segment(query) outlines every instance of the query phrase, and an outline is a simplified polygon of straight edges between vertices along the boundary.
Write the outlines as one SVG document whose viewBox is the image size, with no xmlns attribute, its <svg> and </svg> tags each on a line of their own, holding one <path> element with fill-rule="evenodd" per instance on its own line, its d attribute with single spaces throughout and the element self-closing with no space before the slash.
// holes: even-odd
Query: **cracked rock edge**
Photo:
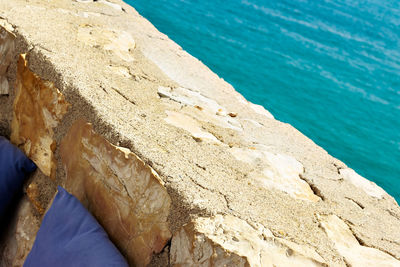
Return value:
<svg viewBox="0 0 400 267">
<path fill-rule="evenodd" d="M 360 244 L 347 224 L 336 215 L 318 215 L 321 225 L 321 226 L 325 231 L 328 237 L 333 243 L 338 252 L 350 266 L 396 266 L 400 266 L 400 261 L 388 254 L 380 250 L 364 246 Z"/>
<path fill-rule="evenodd" d="M 78 120 L 73 125 L 61 143 L 60 151 L 63 164 L 67 174 L 65 187 L 83 203 L 98 220 L 105 229 L 112 240 L 127 258 L 130 264 L 137 266 L 146 266 L 151 260 L 153 253 L 160 253 L 171 237 L 171 233 L 169 229 L 167 220 L 171 204 L 171 200 L 160 178 L 154 170 L 129 150 L 125 148 L 114 146 L 101 136 L 94 132 L 91 125 L 82 120 Z"/>
<path fill-rule="evenodd" d="M 323 258 L 312 248 L 304 245 L 300 245 L 284 239 L 275 237 L 270 230 L 260 225 L 252 226 L 245 221 L 231 215 L 216 215 L 215 217 L 207 218 L 202 217 L 195 219 L 181 228 L 174 236 L 172 240 L 170 259 L 173 266 L 252 266 L 256 267 L 267 266 L 328 266 Z"/>
<path fill-rule="evenodd" d="M 56 164 L 54 153 L 56 146 L 53 129 L 58 125 L 67 111 L 70 104 L 66 102 L 65 98 L 52 82 L 43 80 L 29 69 L 27 65 L 26 54 L 21 54 L 18 61 L 16 83 L 16 95 L 13 108 L 13 118 L 11 126 L 11 141 L 22 149 L 36 164 L 43 173 L 48 177 L 55 178 Z"/>
</svg>

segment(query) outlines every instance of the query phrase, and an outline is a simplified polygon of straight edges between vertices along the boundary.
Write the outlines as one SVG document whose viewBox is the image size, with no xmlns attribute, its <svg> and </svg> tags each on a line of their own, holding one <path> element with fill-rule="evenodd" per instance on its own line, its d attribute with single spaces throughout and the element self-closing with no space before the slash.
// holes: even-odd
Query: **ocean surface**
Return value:
<svg viewBox="0 0 400 267">
<path fill-rule="evenodd" d="M 191 0 L 128 0 L 128 2 L 160 30 L 230 83 L 250 101 L 261 104 L 279 120 L 289 123 L 363 176 L 377 183 L 400 202 L 400 2 L 396 0 L 289 0 L 270 1 L 264 0 L 199 1 Z"/>
</svg>

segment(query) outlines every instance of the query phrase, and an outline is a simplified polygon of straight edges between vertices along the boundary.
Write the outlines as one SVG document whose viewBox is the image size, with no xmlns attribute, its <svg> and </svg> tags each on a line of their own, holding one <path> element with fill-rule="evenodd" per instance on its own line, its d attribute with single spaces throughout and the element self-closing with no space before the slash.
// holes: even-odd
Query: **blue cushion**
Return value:
<svg viewBox="0 0 400 267">
<path fill-rule="evenodd" d="M 23 152 L 16 147 L 11 144 L 6 138 L 0 136 L 0 218 L 2 217 L 7 209 L 7 207 L 11 202 L 14 197 L 22 187 L 24 181 L 27 175 L 36 169 L 36 165 L 29 159 L 25 156 Z"/>
<path fill-rule="evenodd" d="M 61 187 L 58 187 L 58 192 L 50 208 L 46 214 L 43 220 L 32 249 L 24 263 L 24 267 L 36 266 L 45 267 L 55 266 L 60 267 L 77 267 L 81 266 L 85 267 L 120 266 L 128 266 L 126 262 L 119 252 L 109 239 L 105 232 L 95 219 L 76 198 Z"/>
</svg>

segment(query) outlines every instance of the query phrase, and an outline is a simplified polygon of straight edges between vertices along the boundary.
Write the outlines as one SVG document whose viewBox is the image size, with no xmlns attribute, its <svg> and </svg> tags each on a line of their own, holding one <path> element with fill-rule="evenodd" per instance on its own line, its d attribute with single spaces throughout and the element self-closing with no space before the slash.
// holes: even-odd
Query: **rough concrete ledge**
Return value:
<svg viewBox="0 0 400 267">
<path fill-rule="evenodd" d="M 246 100 L 227 83 L 157 30 L 131 7 L 121 1 L 23 0 L 0 0 L 0 79 L 7 82 L 0 92 L 0 134 L 7 136 L 35 161 L 40 169 L 27 182 L 24 195 L 0 244 L 0 266 L 21 266 L 32 245 L 41 219 L 60 184 L 75 194 L 98 219 L 131 265 L 140 266 L 347 266 L 400 266 L 400 209 L 396 201 L 381 188 L 357 174 L 289 125 L 275 120 L 267 110 Z"/>
</svg>

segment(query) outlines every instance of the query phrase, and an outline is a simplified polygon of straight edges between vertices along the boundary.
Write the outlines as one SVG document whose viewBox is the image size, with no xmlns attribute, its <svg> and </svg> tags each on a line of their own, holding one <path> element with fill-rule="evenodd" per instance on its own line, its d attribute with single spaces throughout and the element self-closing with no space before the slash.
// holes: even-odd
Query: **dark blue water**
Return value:
<svg viewBox="0 0 400 267">
<path fill-rule="evenodd" d="M 230 83 L 249 100 L 262 105 L 279 120 L 290 123 L 334 156 L 340 159 L 363 176 L 375 182 L 400 201 L 400 1 L 396 0 L 308 0 L 282 0 L 278 1 L 256 0 L 206 1 L 184 0 L 129 0 L 128 2 L 160 30 Z"/>
</svg>

